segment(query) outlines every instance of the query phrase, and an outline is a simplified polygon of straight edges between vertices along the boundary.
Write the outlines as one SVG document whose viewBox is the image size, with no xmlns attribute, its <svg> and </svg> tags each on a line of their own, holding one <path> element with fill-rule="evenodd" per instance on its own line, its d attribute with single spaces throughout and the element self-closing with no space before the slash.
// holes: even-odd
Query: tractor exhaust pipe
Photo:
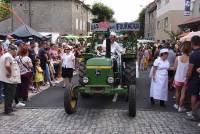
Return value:
<svg viewBox="0 0 200 134">
<path fill-rule="evenodd" d="M 106 58 L 111 58 L 111 47 L 110 34 L 110 30 L 108 28 L 108 31 L 106 35 Z"/>
</svg>

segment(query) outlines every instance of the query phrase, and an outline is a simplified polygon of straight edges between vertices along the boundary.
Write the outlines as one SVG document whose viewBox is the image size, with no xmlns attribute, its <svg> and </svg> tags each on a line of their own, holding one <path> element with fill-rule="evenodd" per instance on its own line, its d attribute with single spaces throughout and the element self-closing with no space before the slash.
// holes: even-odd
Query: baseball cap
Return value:
<svg viewBox="0 0 200 134">
<path fill-rule="evenodd" d="M 16 46 L 21 46 L 19 45 L 23 44 L 25 43 L 21 40 L 17 40 L 15 43 Z"/>
</svg>

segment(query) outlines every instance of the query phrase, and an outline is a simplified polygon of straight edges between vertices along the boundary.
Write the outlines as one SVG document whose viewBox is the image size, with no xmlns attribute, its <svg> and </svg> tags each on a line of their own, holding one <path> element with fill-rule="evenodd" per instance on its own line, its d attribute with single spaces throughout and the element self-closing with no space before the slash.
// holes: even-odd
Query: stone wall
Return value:
<svg viewBox="0 0 200 134">
<path fill-rule="evenodd" d="M 28 1 L 22 0 L 15 0 L 17 1 L 13 1 L 13 7 L 17 15 L 21 17 L 25 24 L 30 25 L 31 23 L 31 27 L 37 31 L 42 32 L 55 32 L 73 34 L 79 34 L 83 33 L 85 36 L 87 33 L 87 17 L 88 11 L 85 7 L 80 4 L 80 2 L 68 0 L 40 0 L 42 1 L 36 0 L 32 0 L 31 3 L 31 12 L 29 12 L 29 5 Z M 17 19 L 15 16 L 14 22 L 14 26 L 15 28 L 19 26 L 21 24 L 17 24 Z M 82 25 L 84 22 L 86 28 L 83 31 L 83 25 L 81 29 L 80 27 L 80 21 L 82 21 Z M 78 23 L 79 27 L 80 28 L 76 29 L 76 19 L 80 20 L 79 21 Z M 77 6 L 78 5 L 80 9 L 78 13 L 76 10 Z"/>
<path fill-rule="evenodd" d="M 6 19 L 0 22 L 0 33 L 10 33 L 11 31 L 11 18 L 7 18 L 9 19 Z"/>
</svg>

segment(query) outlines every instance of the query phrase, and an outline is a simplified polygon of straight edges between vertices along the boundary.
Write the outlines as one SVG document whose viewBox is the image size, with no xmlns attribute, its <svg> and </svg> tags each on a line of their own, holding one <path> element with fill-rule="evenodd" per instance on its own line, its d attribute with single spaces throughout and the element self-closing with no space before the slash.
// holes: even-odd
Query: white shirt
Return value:
<svg viewBox="0 0 200 134">
<path fill-rule="evenodd" d="M 178 56 L 178 63 L 176 72 L 174 80 L 178 82 L 185 82 L 186 80 L 187 73 L 189 62 L 187 63 L 183 63 L 181 60 L 181 56 Z"/>
<path fill-rule="evenodd" d="M 116 52 L 118 54 L 123 52 L 124 51 L 122 46 L 116 42 L 115 42 L 111 44 L 111 53 L 115 54 Z M 105 49 L 106 47 L 106 41 L 104 41 L 103 46 Z"/>
<path fill-rule="evenodd" d="M 65 52 L 62 56 L 62 67 L 65 68 L 74 68 L 74 62 L 75 58 L 74 54 L 71 53 L 67 54 Z"/>
<path fill-rule="evenodd" d="M 0 77 L 0 81 L 5 82 L 5 83 L 16 84 L 21 83 L 21 81 L 20 70 L 17 62 L 12 56 L 10 53 L 5 53 L 4 55 L 0 57 L 0 72 L 1 70 Z M 5 61 L 8 60 L 9 60 L 11 64 L 11 77 L 9 78 L 5 75 L 7 75 L 7 71 L 5 67 Z"/>
</svg>

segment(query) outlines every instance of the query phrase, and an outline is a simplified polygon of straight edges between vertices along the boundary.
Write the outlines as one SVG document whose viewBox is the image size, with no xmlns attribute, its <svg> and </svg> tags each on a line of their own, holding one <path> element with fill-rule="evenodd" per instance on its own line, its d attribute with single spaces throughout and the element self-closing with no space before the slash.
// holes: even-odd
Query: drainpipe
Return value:
<svg viewBox="0 0 200 134">
<path fill-rule="evenodd" d="M 14 19 L 13 21 L 14 17 L 12 12 L 10 12 L 11 14 L 11 30 L 13 33 L 14 29 Z M 11 11 L 13 9 L 13 5 L 12 0 L 10 1 Z"/>
<path fill-rule="evenodd" d="M 32 13 L 31 8 L 31 0 L 29 0 L 29 26 L 32 27 L 32 14 L 31 11 Z"/>
</svg>

